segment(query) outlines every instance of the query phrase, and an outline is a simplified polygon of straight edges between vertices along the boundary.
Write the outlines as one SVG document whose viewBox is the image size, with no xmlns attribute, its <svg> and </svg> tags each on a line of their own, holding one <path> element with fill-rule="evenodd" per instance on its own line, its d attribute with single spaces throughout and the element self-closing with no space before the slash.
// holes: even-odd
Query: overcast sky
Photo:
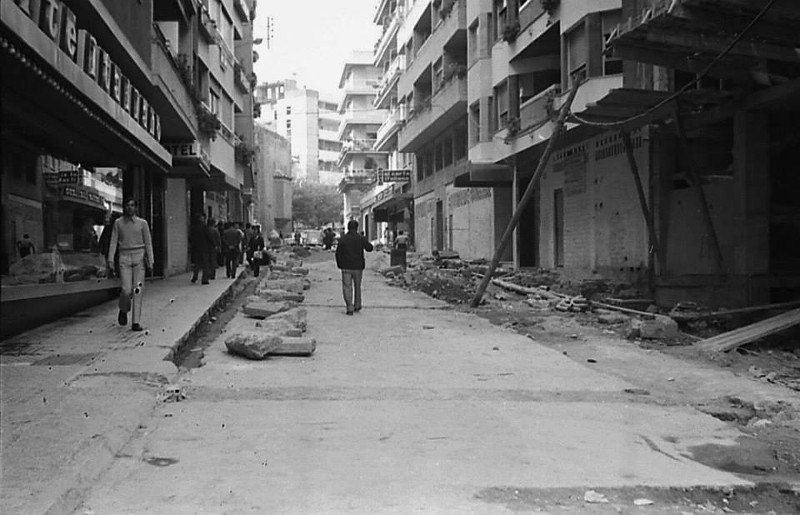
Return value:
<svg viewBox="0 0 800 515">
<path fill-rule="evenodd" d="M 258 0 L 253 37 L 265 39 L 264 43 L 255 47 L 260 59 L 254 66 L 260 83 L 295 77 L 301 85 L 327 93 L 334 101 L 339 97 L 338 83 L 344 62 L 353 50 L 372 50 L 381 28 L 371 22 L 378 0 Z M 267 17 L 272 17 L 274 24 L 273 37 L 268 48 L 266 43 Z"/>
</svg>

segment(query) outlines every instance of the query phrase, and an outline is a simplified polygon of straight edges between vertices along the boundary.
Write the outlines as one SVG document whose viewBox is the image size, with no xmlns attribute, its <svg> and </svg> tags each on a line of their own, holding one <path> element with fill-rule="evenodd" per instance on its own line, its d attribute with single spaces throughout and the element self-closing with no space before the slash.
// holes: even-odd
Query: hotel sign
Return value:
<svg viewBox="0 0 800 515">
<path fill-rule="evenodd" d="M 211 167 L 210 160 L 210 156 L 198 141 L 186 142 L 164 143 L 164 147 L 172 154 L 173 166 L 182 166 L 191 165 L 198 166 L 209 173 Z"/>
<path fill-rule="evenodd" d="M 112 61 L 109 54 L 99 46 L 93 35 L 84 29 L 78 29 L 77 18 L 73 11 L 60 0 L 13 0 L 19 9 L 36 24 L 43 33 L 72 61 L 82 68 L 84 73 L 98 84 L 102 90 L 116 101 L 132 119 L 158 141 L 161 136 L 161 126 L 160 117 L 146 99 L 122 73 L 121 68 Z"/>
</svg>

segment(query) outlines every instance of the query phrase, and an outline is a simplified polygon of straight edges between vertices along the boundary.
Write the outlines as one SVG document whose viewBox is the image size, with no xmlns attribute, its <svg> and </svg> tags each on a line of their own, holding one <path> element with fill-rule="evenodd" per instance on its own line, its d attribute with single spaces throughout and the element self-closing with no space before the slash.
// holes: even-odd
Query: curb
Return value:
<svg viewBox="0 0 800 515">
<path fill-rule="evenodd" d="M 126 409 L 138 412 L 135 422 L 126 428 L 118 428 L 103 438 L 94 440 L 81 451 L 82 458 L 78 459 L 71 471 L 64 474 L 59 482 L 63 484 L 59 494 L 55 494 L 55 500 L 46 507 L 45 515 L 73 514 L 84 503 L 86 494 L 104 471 L 108 469 L 114 462 L 118 453 L 131 442 L 138 427 L 151 418 L 158 403 L 155 395 L 151 395 L 147 398 L 140 400 L 133 405 L 127 405 Z M 186 344 L 209 319 L 212 312 L 235 293 L 244 282 L 248 273 L 246 268 L 238 274 L 236 278 L 198 318 L 188 331 L 174 342 L 163 359 L 170 362 L 180 347 Z M 181 372 L 177 369 L 170 382 Z"/>
</svg>

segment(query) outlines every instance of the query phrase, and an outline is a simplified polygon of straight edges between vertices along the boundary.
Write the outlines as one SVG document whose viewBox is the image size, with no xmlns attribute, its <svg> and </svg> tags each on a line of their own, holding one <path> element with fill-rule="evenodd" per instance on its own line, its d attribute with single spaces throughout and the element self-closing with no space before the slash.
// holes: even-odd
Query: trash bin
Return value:
<svg viewBox="0 0 800 515">
<path fill-rule="evenodd" d="M 392 249 L 390 252 L 390 266 L 400 266 L 404 269 L 406 268 L 407 264 L 406 256 L 407 252 L 405 249 Z"/>
</svg>

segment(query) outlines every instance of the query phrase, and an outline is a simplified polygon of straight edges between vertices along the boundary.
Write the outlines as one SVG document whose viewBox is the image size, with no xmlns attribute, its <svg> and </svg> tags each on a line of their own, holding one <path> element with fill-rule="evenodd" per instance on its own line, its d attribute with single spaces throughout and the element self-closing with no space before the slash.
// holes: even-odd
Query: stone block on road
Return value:
<svg viewBox="0 0 800 515">
<path fill-rule="evenodd" d="M 290 310 L 294 307 L 294 303 L 284 301 L 278 302 L 270 302 L 265 300 L 261 300 L 257 302 L 249 302 L 242 308 L 245 315 L 256 318 L 266 318 L 273 315 Z"/>
<path fill-rule="evenodd" d="M 282 341 L 281 337 L 260 332 L 249 331 L 247 332 L 238 332 L 226 338 L 225 344 L 229 352 L 238 355 L 255 360 L 262 360 L 266 358 L 270 352 L 277 348 L 281 345 Z"/>
<path fill-rule="evenodd" d="M 285 290 L 265 288 L 257 290 L 257 295 L 263 299 L 274 302 L 281 301 L 302 302 L 306 297 L 301 293 L 292 292 Z"/>
<path fill-rule="evenodd" d="M 256 322 L 256 327 L 267 333 L 273 334 L 277 336 L 288 337 L 301 337 L 303 334 L 303 330 L 297 327 L 292 323 L 285 319 L 273 320 L 269 318 Z"/>
<path fill-rule="evenodd" d="M 629 334 L 629 338 L 656 339 L 662 340 L 676 338 L 679 336 L 679 330 L 677 322 L 668 316 L 657 315 L 652 319 L 645 320 L 637 319 L 632 319 Z"/>
<path fill-rule="evenodd" d="M 306 279 L 301 279 L 284 279 L 268 280 L 261 287 L 268 289 L 284 290 L 295 293 L 300 293 L 310 288 L 310 282 Z"/>
<path fill-rule="evenodd" d="M 294 308 L 287 311 L 274 315 L 269 318 L 270 321 L 285 320 L 292 324 L 295 327 L 304 331 L 307 329 L 307 310 L 304 308 Z"/>
<path fill-rule="evenodd" d="M 301 338 L 284 337 L 281 344 L 277 347 L 269 352 L 270 355 L 281 356 L 309 356 L 314 353 L 316 346 L 316 340 L 312 338 Z"/>
</svg>

